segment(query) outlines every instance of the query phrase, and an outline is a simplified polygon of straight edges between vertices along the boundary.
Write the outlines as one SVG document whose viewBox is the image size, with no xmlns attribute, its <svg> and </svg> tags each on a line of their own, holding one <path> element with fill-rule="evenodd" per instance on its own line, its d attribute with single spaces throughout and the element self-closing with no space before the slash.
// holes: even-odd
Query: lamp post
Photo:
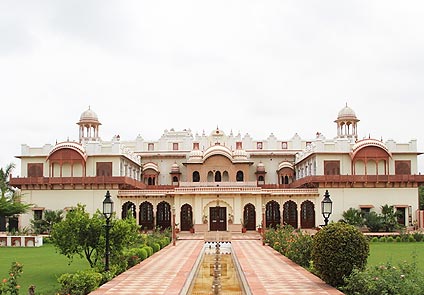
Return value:
<svg viewBox="0 0 424 295">
<path fill-rule="evenodd" d="M 325 227 L 328 223 L 329 217 L 331 215 L 332 211 L 332 200 L 330 199 L 330 195 L 328 191 L 329 190 L 326 190 L 324 196 L 324 198 L 321 203 L 321 208 L 322 214 L 324 218 L 324 225 Z"/>
<path fill-rule="evenodd" d="M 265 217 L 265 209 L 266 207 L 264 203 L 262 206 L 262 245 L 265 245 L 265 232 L 266 228 Z"/>
<path fill-rule="evenodd" d="M 106 219 L 106 233 L 105 237 L 106 243 L 105 264 L 105 271 L 109 271 L 109 264 L 110 250 L 109 231 L 111 226 L 110 223 L 113 211 L 113 202 L 110 194 L 108 190 L 103 201 L 103 214 Z"/>
<path fill-rule="evenodd" d="M 175 205 L 173 205 L 172 208 L 172 214 L 173 212 L 172 221 L 172 236 L 173 246 L 177 245 L 176 244 L 176 233 L 175 216 Z"/>
</svg>

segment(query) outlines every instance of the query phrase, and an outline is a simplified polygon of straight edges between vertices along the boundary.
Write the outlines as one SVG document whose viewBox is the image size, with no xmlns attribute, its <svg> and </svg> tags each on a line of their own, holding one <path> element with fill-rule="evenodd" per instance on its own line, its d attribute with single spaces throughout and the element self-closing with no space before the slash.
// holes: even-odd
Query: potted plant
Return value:
<svg viewBox="0 0 424 295">
<path fill-rule="evenodd" d="M 190 233 L 195 233 L 194 225 L 193 220 L 190 224 Z"/>
<path fill-rule="evenodd" d="M 179 223 L 176 223 L 175 226 L 175 232 L 178 233 L 180 232 L 179 225 Z"/>
<path fill-rule="evenodd" d="M 233 216 L 230 212 L 228 215 L 228 223 L 231 224 L 233 223 Z"/>
<path fill-rule="evenodd" d="M 247 222 L 245 220 L 241 220 L 242 228 L 242 233 L 246 233 L 247 230 L 246 225 L 247 227 Z"/>
<path fill-rule="evenodd" d="M 207 224 L 208 220 L 207 215 L 203 215 L 202 218 L 202 220 L 203 224 Z"/>
<path fill-rule="evenodd" d="M 262 224 L 260 224 L 262 223 L 258 224 L 257 229 L 258 227 L 258 232 L 261 233 L 262 233 Z"/>
</svg>

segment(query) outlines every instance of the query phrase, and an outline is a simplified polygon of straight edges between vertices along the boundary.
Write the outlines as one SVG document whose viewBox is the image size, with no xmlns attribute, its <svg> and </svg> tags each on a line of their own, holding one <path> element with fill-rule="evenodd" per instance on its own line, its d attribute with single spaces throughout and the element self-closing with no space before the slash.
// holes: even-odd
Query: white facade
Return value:
<svg viewBox="0 0 424 295">
<path fill-rule="evenodd" d="M 329 190 L 333 204 L 333 213 L 329 220 L 340 220 L 344 211 L 351 208 L 379 211 L 382 205 L 394 205 L 404 216 L 400 222 L 408 226 L 412 225 L 418 209 L 418 185 L 424 182 L 424 177 L 417 175 L 417 144 L 415 140 L 405 143 L 397 143 L 392 140 L 384 142 L 370 138 L 358 140 L 358 120 L 353 110 L 347 106 L 340 111 L 336 120 L 335 137 L 327 140 L 321 133 L 311 140 L 301 139 L 298 134 L 286 139 L 278 139 L 272 134 L 264 141 L 253 140 L 250 135 L 226 134 L 218 128 L 210 133 L 192 134 L 191 130 L 166 130 L 157 141 L 145 141 L 140 135 L 131 141 L 125 141 L 116 136 L 109 141 L 100 139 L 100 123 L 96 114 L 90 108 L 82 114 L 78 123 L 80 140 L 76 142 L 64 142 L 39 148 L 22 145 L 21 164 L 22 177 L 11 179 L 11 183 L 22 190 L 24 201 L 34 205 L 34 211 L 20 217 L 20 226 L 28 226 L 36 210 L 52 210 L 72 208 L 79 203 L 85 204 L 88 211 L 92 213 L 101 208 L 105 193 L 109 190 L 114 200 L 117 216 L 122 218 L 132 213 L 143 228 L 170 225 L 171 213 L 175 210 L 176 219 L 182 230 L 186 230 L 193 225 L 197 231 L 220 230 L 239 231 L 243 222 L 251 230 L 256 229 L 264 217 L 268 226 L 287 223 L 299 228 L 317 227 L 323 223 L 320 206 L 325 191 Z"/>
</svg>

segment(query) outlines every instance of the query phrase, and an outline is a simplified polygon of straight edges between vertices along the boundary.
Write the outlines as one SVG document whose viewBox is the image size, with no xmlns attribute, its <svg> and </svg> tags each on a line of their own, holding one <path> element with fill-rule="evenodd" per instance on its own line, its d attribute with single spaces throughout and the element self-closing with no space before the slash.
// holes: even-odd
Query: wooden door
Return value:
<svg viewBox="0 0 424 295">
<path fill-rule="evenodd" d="M 295 202 L 290 200 L 290 201 L 285 202 L 283 206 L 283 223 L 286 224 L 290 225 L 294 228 L 296 229 L 298 226 L 298 221 L 297 219 L 298 215 L 297 210 L 297 206 Z"/>
<path fill-rule="evenodd" d="M 210 231 L 226 231 L 227 229 L 226 211 L 226 207 L 210 207 Z"/>
<path fill-rule="evenodd" d="M 180 216 L 181 226 L 181 230 L 184 231 L 189 231 L 193 224 L 192 212 L 192 208 L 191 205 L 187 204 L 184 204 L 181 208 Z"/>
<path fill-rule="evenodd" d="M 248 230 L 256 230 L 256 217 L 255 206 L 252 204 L 250 203 L 244 206 L 243 221 L 244 227 Z"/>
<path fill-rule="evenodd" d="M 281 223 L 280 206 L 276 201 L 271 201 L 266 204 L 266 228 L 273 227 L 271 228 L 276 228 Z"/>
<path fill-rule="evenodd" d="M 301 220 L 301 228 L 311 228 L 315 227 L 315 215 L 314 204 L 310 201 L 306 201 L 301 204 L 301 215 L 302 213 Z"/>
</svg>

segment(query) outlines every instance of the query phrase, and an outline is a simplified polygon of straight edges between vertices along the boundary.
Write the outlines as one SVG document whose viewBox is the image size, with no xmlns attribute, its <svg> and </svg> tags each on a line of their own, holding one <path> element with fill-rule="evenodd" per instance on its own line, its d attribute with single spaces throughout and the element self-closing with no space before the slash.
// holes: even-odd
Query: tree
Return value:
<svg viewBox="0 0 424 295">
<path fill-rule="evenodd" d="M 75 254 L 85 258 L 93 268 L 100 257 L 98 255 L 100 244 L 100 238 L 103 227 L 103 221 L 96 213 L 91 219 L 89 214 L 85 210 L 85 205 L 78 204 L 77 207 L 68 212 L 66 218 L 62 221 L 54 225 L 51 235 L 52 241 L 56 248 L 71 261 Z"/>
<path fill-rule="evenodd" d="M 419 187 L 419 206 L 420 210 L 424 210 L 424 186 L 422 185 L 420 186 Z"/>
<path fill-rule="evenodd" d="M 364 218 L 362 212 L 358 209 L 353 208 L 349 208 L 348 210 L 343 212 L 342 217 L 343 217 L 342 221 L 348 224 L 355 226 L 360 227 L 364 225 Z"/>
<path fill-rule="evenodd" d="M 386 232 L 393 232 L 396 228 L 400 227 L 397 220 L 398 214 L 394 211 L 394 207 L 386 204 L 387 205 L 382 206 L 381 209 L 381 215 L 382 223 L 383 227 Z"/>
<path fill-rule="evenodd" d="M 67 213 L 66 218 L 60 222 L 53 225 L 53 229 L 51 233 L 52 241 L 61 254 L 66 255 L 71 261 L 75 254 L 87 260 L 92 268 L 101 261 L 105 253 L 105 219 L 102 214 L 98 211 L 91 217 L 85 210 L 85 205 L 78 204 L 77 207 Z M 122 220 L 112 220 L 110 235 L 110 248 L 112 257 L 119 257 L 121 252 L 126 248 L 132 246 L 137 241 L 138 235 L 138 228 L 133 217 Z"/>
<path fill-rule="evenodd" d="M 38 234 L 43 233 L 50 234 L 54 224 L 58 223 L 58 222 L 62 221 L 63 217 L 63 210 L 45 210 L 43 214 L 43 218 L 31 220 L 31 222 L 34 233 Z"/>
<path fill-rule="evenodd" d="M 6 231 L 6 226 L 7 218 L 21 214 L 26 212 L 30 206 L 29 204 L 22 204 L 19 192 L 9 185 L 9 180 L 12 170 L 16 167 L 13 163 L 6 166 L 5 169 L 0 168 L 0 194 L 1 192 L 0 201 L 0 231 Z"/>
</svg>

